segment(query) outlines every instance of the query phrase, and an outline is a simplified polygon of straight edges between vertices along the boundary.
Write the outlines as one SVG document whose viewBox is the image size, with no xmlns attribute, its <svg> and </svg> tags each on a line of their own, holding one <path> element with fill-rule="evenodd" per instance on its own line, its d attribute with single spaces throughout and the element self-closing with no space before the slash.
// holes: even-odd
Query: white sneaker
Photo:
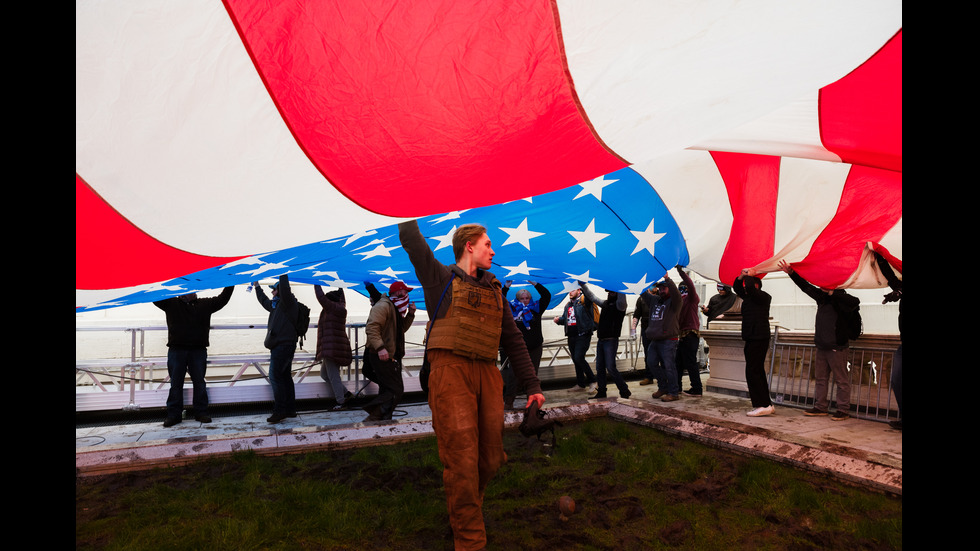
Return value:
<svg viewBox="0 0 980 551">
<path fill-rule="evenodd" d="M 747 415 L 753 417 L 761 416 L 765 416 L 774 414 L 774 405 L 769 406 L 756 408 L 748 412 L 747 411 Z"/>
</svg>

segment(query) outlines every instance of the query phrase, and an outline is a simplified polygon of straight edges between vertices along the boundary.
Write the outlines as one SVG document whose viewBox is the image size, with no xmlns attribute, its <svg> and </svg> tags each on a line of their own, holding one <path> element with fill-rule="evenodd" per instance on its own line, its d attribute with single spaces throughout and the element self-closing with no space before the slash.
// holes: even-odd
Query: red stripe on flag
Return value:
<svg viewBox="0 0 980 551">
<path fill-rule="evenodd" d="M 753 266 L 766 259 L 771 258 L 774 252 L 774 245 L 780 161 L 780 157 L 738 153 L 710 152 L 726 186 L 733 216 L 731 232 L 719 265 L 719 275 L 723 283 L 731 284 L 744 268 Z"/>
<path fill-rule="evenodd" d="M 820 90 L 820 123 L 821 139 L 825 148 L 837 154 L 844 162 L 881 168 L 902 172 L 902 34 L 900 30 L 879 52 L 851 73 L 838 81 Z"/>
<path fill-rule="evenodd" d="M 896 257 L 885 247 L 879 243 L 873 243 L 873 250 L 874 250 L 882 255 L 888 263 L 892 265 L 896 271 L 900 274 L 902 273 L 902 260 Z"/>
<path fill-rule="evenodd" d="M 228 258 L 208 257 L 185 252 L 162 243 L 133 225 L 103 200 L 80 176 L 76 173 L 76 290 L 113 289 L 163 281 L 230 262 L 242 257 Z"/>
<path fill-rule="evenodd" d="M 549 2 L 443 1 L 391 3 L 385 2 L 306 2 L 299 0 L 257 3 L 229 0 L 225 3 L 261 76 L 294 137 L 320 172 L 343 194 L 371 211 L 394 216 L 418 216 L 498 203 L 556 190 L 627 166 L 601 144 L 582 113 L 566 69 L 556 16 Z"/>
<path fill-rule="evenodd" d="M 824 288 L 835 288 L 846 282 L 859 265 L 863 250 L 869 242 L 876 243 L 902 218 L 902 173 L 855 165 L 849 172 L 835 216 L 814 242 L 808 255 L 803 261 L 793 264 L 793 268 L 814 285 Z"/>
</svg>

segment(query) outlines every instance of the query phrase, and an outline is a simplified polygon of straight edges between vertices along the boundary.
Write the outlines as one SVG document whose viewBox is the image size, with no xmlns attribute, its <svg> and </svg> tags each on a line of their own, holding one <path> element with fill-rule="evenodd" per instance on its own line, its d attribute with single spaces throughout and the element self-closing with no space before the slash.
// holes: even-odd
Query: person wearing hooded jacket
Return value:
<svg viewBox="0 0 980 551">
<path fill-rule="evenodd" d="M 676 364 L 679 387 L 685 373 L 689 376 L 690 389 L 684 391 L 685 396 L 698 397 L 703 396 L 703 387 L 700 377 L 700 367 L 697 360 L 698 349 L 701 339 L 700 335 L 699 298 L 692 279 L 679 265 L 675 267 L 682 280 L 679 290 L 682 297 L 682 305 L 679 315 L 679 335 Z"/>
<path fill-rule="evenodd" d="M 774 414 L 774 407 L 771 401 L 765 367 L 765 360 L 770 341 L 770 333 L 769 314 L 772 297 L 762 290 L 762 283 L 754 269 L 743 269 L 733 285 L 734 292 L 742 299 L 741 316 L 741 336 L 744 342 L 745 376 L 751 403 L 754 408 L 746 414 L 754 417 Z"/>
<path fill-rule="evenodd" d="M 347 313 L 345 294 L 343 288 L 324 293 L 320 285 L 315 285 L 314 289 L 316 298 L 322 309 L 318 318 L 315 360 L 321 363 L 320 377 L 330 386 L 337 403 L 331 410 L 338 411 L 346 408 L 345 403 L 352 395 L 343 383 L 340 373 L 340 367 L 350 365 L 353 360 L 351 347 L 346 327 Z"/>
<path fill-rule="evenodd" d="M 658 391 L 651 396 L 667 402 L 679 399 L 680 387 L 677 375 L 676 358 L 679 335 L 679 316 L 683 300 L 677 287 L 666 273 L 663 280 L 657 284 L 657 293 L 641 295 L 646 303 L 649 312 L 649 322 L 645 334 L 651 340 L 646 354 L 647 370 L 658 383 Z"/>
<path fill-rule="evenodd" d="M 597 386 L 596 393 L 589 398 L 598 399 L 607 398 L 607 373 L 611 376 L 619 392 L 621 398 L 626 399 L 630 398 L 631 392 L 616 366 L 616 355 L 628 304 L 624 293 L 606 290 L 606 299 L 601 299 L 594 295 L 585 283 L 579 282 L 580 288 L 587 299 L 597 305 L 600 309 L 600 315 L 597 327 L 596 368 L 597 378 Z"/>
<path fill-rule="evenodd" d="M 701 306 L 701 311 L 707 318 L 706 322 L 707 324 L 723 315 L 734 306 L 738 297 L 733 292 L 732 287 L 718 282 L 716 286 L 717 293 L 709 299 L 707 305 Z"/>
<path fill-rule="evenodd" d="M 489 271 L 494 253 L 485 228 L 475 224 L 465 224 L 457 229 L 452 239 L 456 264 L 446 266 L 437 260 L 415 221 L 399 223 L 399 237 L 422 285 L 429 322 L 426 353 L 431 369 L 428 381 L 428 396 L 440 459 L 444 467 L 443 478 L 450 522 L 456 550 L 485 549 L 487 540 L 482 510 L 486 486 L 506 459 L 503 444 L 504 415 L 502 378 L 496 362 L 499 347 L 506 351 L 519 383 L 528 393 L 527 408 L 534 404 L 540 408 L 545 400 L 523 338 L 515 323 L 509 303 L 502 297 L 500 281 Z"/>
<path fill-rule="evenodd" d="M 804 411 L 804 415 L 813 416 L 829 415 L 829 377 L 833 374 L 837 390 L 837 410 L 830 419 L 837 421 L 848 419 L 851 388 L 847 362 L 849 346 L 848 330 L 846 318 L 859 308 L 860 299 L 840 289 L 822 289 L 811 284 L 801 276 L 784 260 L 779 260 L 778 267 L 788 274 L 795 284 L 806 294 L 815 300 L 817 304 L 814 333 L 814 341 L 816 348 L 814 367 L 816 374 L 814 406 Z"/>
<path fill-rule="evenodd" d="M 639 324 L 640 332 L 641 345 L 644 355 L 649 346 L 650 342 L 645 333 L 649 322 L 649 313 L 647 303 L 643 295 L 654 295 L 656 286 L 654 285 L 644 290 L 636 299 L 630 327 L 630 339 L 635 341 L 637 326 Z M 639 382 L 642 387 L 653 383 L 652 373 L 645 367 L 646 377 Z"/>
<path fill-rule="evenodd" d="M 289 417 L 296 417 L 295 385 L 292 376 L 292 364 L 299 336 L 295 327 L 299 317 L 299 307 L 297 299 L 291 290 L 288 275 L 284 274 L 279 277 L 278 282 L 270 286 L 272 298 L 267 297 L 258 282 L 253 282 L 257 300 L 269 314 L 264 345 L 270 352 L 269 380 L 273 393 L 273 411 L 267 422 L 278 423 Z"/>
</svg>

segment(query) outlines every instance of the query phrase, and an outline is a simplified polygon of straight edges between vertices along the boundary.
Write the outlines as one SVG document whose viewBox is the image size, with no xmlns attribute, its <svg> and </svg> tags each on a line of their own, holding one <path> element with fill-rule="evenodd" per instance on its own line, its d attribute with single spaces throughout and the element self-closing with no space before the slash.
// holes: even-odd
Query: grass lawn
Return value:
<svg viewBox="0 0 980 551">
<path fill-rule="evenodd" d="M 504 437 L 509 460 L 488 487 L 484 507 L 490 550 L 639 550 L 664 548 L 702 550 L 902 549 L 902 499 L 837 482 L 823 476 L 762 459 L 744 456 L 606 417 L 559 427 L 556 450 L 509 430 Z M 452 550 L 452 545 L 434 436 L 407 443 L 276 456 L 243 452 L 182 467 L 76 479 L 76 549 L 143 550 Z M 576 511 L 564 519 L 556 503 L 565 494 L 575 499 Z"/>
</svg>

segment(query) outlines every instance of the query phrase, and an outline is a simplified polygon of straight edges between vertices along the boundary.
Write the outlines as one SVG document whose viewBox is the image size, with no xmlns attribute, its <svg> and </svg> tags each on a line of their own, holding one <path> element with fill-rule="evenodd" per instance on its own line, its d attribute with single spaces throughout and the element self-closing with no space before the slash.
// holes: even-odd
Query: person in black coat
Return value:
<svg viewBox="0 0 980 551">
<path fill-rule="evenodd" d="M 625 294 L 610 290 L 606 290 L 606 299 L 601 299 L 594 295 L 584 282 L 579 282 L 580 287 L 587 298 L 600 308 L 600 316 L 597 326 L 596 366 L 597 380 L 597 391 L 590 398 L 599 399 L 607 397 L 607 373 L 611 376 L 619 392 L 621 398 L 627 399 L 631 396 L 631 392 L 616 366 L 616 356 L 623 323 L 628 305 Z"/>
<path fill-rule="evenodd" d="M 765 358 L 770 344 L 770 326 L 769 321 L 771 296 L 762 290 L 762 281 L 752 269 L 743 269 L 733 285 L 734 293 L 742 299 L 741 312 L 742 316 L 741 329 L 741 336 L 744 342 L 745 376 L 752 405 L 754 409 L 748 412 L 748 416 L 762 416 L 774 414 L 774 407 L 770 397 L 765 365 Z"/>
<path fill-rule="evenodd" d="M 849 345 L 847 317 L 858 309 L 860 300 L 841 289 L 822 289 L 811 284 L 796 272 L 784 259 L 779 264 L 780 269 L 787 273 L 796 285 L 817 303 L 814 333 L 814 341 L 816 349 L 814 368 L 816 375 L 814 406 L 803 413 L 809 416 L 829 415 L 829 377 L 833 374 L 837 390 L 836 396 L 837 410 L 831 418 L 836 421 L 849 419 L 850 387 L 850 374 L 847 368 Z"/>
<path fill-rule="evenodd" d="M 258 301 L 269 313 L 266 336 L 264 342 L 265 347 L 270 350 L 269 380 L 273 393 L 273 413 L 267 420 L 271 423 L 278 423 L 289 417 L 296 417 L 295 388 L 292 376 L 292 364 L 299 337 L 296 328 L 299 312 L 298 302 L 290 287 L 288 275 L 281 275 L 278 282 L 270 286 L 272 299 L 267 298 L 258 282 L 253 283 Z"/>
<path fill-rule="evenodd" d="M 183 386 L 185 377 L 189 372 L 193 385 L 193 412 L 196 420 L 203 423 L 212 422 L 208 412 L 209 401 L 206 386 L 206 367 L 211 315 L 225 306 L 230 300 L 234 287 L 230 286 L 224 288 L 218 296 L 209 298 L 198 298 L 196 292 L 155 302 L 153 304 L 165 312 L 168 328 L 168 358 L 167 363 L 171 386 L 167 401 L 167 417 L 163 426 L 169 427 L 181 422 L 183 410 Z"/>
<path fill-rule="evenodd" d="M 884 256 L 876 251 L 875 258 L 880 271 L 885 277 L 892 291 L 885 296 L 882 303 L 897 301 L 899 306 L 898 324 L 900 343 L 894 354 L 890 379 L 890 383 L 899 409 L 899 419 L 890 421 L 889 426 L 902 431 L 903 410 L 902 404 L 902 313 L 903 281 L 899 279 Z"/>
</svg>

